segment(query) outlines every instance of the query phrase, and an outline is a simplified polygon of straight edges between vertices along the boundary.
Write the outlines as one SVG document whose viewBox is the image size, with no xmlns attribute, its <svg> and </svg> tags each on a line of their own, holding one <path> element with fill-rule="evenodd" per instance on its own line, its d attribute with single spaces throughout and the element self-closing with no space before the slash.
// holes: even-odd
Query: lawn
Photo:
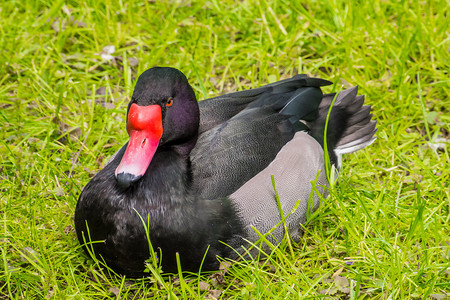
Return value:
<svg viewBox="0 0 450 300">
<path fill-rule="evenodd" d="M 315 1 L 262 0 L 258 1 L 117 1 L 111 0 L 91 1 L 6 0 L 0 4 L 0 168 L 1 210 L 0 243 L 1 248 L 0 299 L 90 299 L 116 298 L 193 299 L 291 299 L 325 297 L 333 299 L 444 299 L 450 296 L 450 146 L 450 66 L 449 1 L 345 1 L 341 0 Z M 126 140 L 125 111 L 138 75 L 154 65 L 176 67 L 185 73 L 200 100 L 232 91 L 255 87 L 300 73 L 332 80 L 336 85 L 325 88 L 325 93 L 357 85 L 373 110 L 373 118 L 378 121 L 377 141 L 368 148 L 345 157 L 338 184 L 305 226 L 305 233 L 293 250 L 283 247 L 276 249 L 268 259 L 240 262 L 215 273 L 164 277 L 150 273 L 147 278 L 134 280 L 110 274 L 81 251 L 74 231 L 73 214 L 80 190 Z"/>
</svg>

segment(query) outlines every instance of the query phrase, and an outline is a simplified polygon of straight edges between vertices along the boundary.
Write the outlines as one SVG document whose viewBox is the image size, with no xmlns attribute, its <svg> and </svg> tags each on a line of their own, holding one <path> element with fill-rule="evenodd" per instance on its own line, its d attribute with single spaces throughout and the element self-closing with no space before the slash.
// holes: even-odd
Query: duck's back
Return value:
<svg viewBox="0 0 450 300">
<path fill-rule="evenodd" d="M 317 111 L 323 96 L 320 86 L 330 84 L 325 80 L 307 77 L 303 75 L 298 75 L 288 79 L 256 89 L 229 94 L 200 102 L 200 134 L 196 145 L 191 153 L 192 169 L 196 193 L 203 199 L 214 199 L 230 195 L 259 172 L 269 165 L 284 145 L 291 140 L 297 131 L 307 129 L 299 120 L 311 121 L 317 117 Z"/>
<path fill-rule="evenodd" d="M 304 74 L 298 74 L 290 78 L 286 79 L 262 86 L 257 88 L 235 92 L 204 100 L 199 102 L 200 114 L 200 124 L 199 133 L 201 134 L 217 126 L 226 122 L 243 110 L 249 107 L 259 107 L 271 105 L 273 109 L 280 110 L 289 102 L 286 100 L 294 100 L 302 105 L 301 110 L 306 113 L 317 110 L 319 103 L 312 101 L 298 101 L 297 97 L 303 97 L 307 87 L 313 87 L 318 88 L 331 84 L 331 82 L 320 78 L 311 78 Z"/>
</svg>

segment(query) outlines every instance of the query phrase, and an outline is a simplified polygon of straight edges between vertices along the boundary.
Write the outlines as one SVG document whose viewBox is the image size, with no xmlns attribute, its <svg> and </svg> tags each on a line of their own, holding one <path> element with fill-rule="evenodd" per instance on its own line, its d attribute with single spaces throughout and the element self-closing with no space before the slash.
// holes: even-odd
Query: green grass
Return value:
<svg viewBox="0 0 450 300">
<path fill-rule="evenodd" d="M 0 156 L 1 221 L 0 299 L 95 298 L 191 298 L 256 299 L 315 297 L 378 299 L 442 299 L 450 294 L 450 236 L 449 143 L 450 133 L 449 56 L 450 46 L 448 1 L 346 1 L 230 1 L 57 1 L 37 0 L 18 1 L 6 0 L 0 6 Z M 299 73 L 304 73 L 329 79 L 336 83 L 336 88 L 359 85 L 378 122 L 378 140 L 367 149 L 346 156 L 339 183 L 306 225 L 304 235 L 292 254 L 286 249 L 277 249 L 267 260 L 236 263 L 226 272 L 197 276 L 158 278 L 149 274 L 149 278 L 137 280 L 108 275 L 81 251 L 73 227 L 73 213 L 80 190 L 126 140 L 125 109 L 138 74 L 155 65 L 177 67 L 186 74 L 200 99 L 231 91 L 254 87 Z M 107 45 L 115 45 L 114 60 L 102 60 L 100 54 Z"/>
</svg>

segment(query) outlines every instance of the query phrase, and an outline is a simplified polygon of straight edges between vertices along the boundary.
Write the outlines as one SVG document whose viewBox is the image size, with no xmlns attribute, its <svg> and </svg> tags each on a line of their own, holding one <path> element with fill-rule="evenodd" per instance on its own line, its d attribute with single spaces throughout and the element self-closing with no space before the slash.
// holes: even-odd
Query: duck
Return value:
<svg viewBox="0 0 450 300">
<path fill-rule="evenodd" d="M 359 95 L 357 86 L 335 93 L 323 94 L 321 87 L 333 84 L 329 81 L 301 74 L 253 89 L 235 92 L 200 101 L 183 73 L 177 69 L 168 67 L 152 67 L 139 76 L 126 112 L 126 127 L 129 139 L 83 189 L 76 204 L 74 220 L 77 237 L 86 253 L 99 259 L 116 273 L 131 277 L 146 276 L 146 263 L 153 251 L 162 273 L 176 273 L 179 267 L 184 271 L 195 272 L 217 270 L 221 259 L 232 258 L 260 239 L 261 235 L 271 236 L 269 241 L 279 243 L 287 233 L 294 239 L 299 239 L 309 211 L 314 211 L 328 192 L 329 182 L 326 172 L 327 162 L 339 169 L 342 155 L 365 148 L 375 140 L 376 121 L 372 120 L 371 107 L 364 104 L 364 95 Z"/>
</svg>

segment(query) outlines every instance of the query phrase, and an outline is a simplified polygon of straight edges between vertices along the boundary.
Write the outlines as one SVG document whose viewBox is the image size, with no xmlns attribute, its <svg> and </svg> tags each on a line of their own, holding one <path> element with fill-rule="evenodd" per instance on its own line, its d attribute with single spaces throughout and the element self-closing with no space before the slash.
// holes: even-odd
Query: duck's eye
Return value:
<svg viewBox="0 0 450 300">
<path fill-rule="evenodd" d="M 169 98 L 166 104 L 167 107 L 169 107 L 173 105 L 173 98 Z"/>
</svg>

